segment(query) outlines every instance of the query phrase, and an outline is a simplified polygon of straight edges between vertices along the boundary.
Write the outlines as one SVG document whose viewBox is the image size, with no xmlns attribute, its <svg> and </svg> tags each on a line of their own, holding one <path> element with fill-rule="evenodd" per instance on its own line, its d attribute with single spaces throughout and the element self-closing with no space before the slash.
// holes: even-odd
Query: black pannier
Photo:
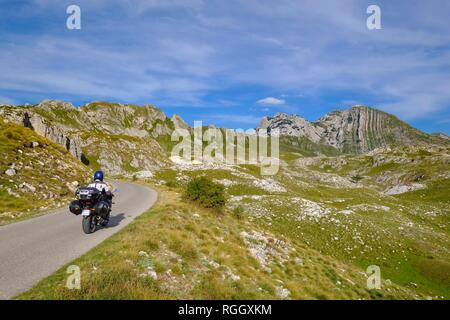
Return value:
<svg viewBox="0 0 450 320">
<path fill-rule="evenodd" d="M 109 204 L 105 201 L 100 201 L 96 204 L 95 209 L 96 215 L 105 216 L 108 214 L 109 210 Z"/>
<path fill-rule="evenodd" d="M 82 208 L 80 202 L 77 200 L 75 200 L 70 203 L 69 208 L 70 212 L 76 215 L 80 215 L 82 210 Z"/>
</svg>

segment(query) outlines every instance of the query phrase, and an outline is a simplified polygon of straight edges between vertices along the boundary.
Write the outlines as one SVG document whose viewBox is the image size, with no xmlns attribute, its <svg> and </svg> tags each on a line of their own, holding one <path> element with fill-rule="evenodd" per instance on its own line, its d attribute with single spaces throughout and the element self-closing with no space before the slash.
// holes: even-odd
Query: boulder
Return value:
<svg viewBox="0 0 450 320">
<path fill-rule="evenodd" d="M 418 190 L 426 188 L 426 186 L 422 184 L 416 183 L 411 183 L 413 184 L 405 185 L 399 185 L 392 187 L 388 189 L 383 192 L 384 195 L 394 195 L 401 194 L 407 192 Z"/>
<path fill-rule="evenodd" d="M 7 176 L 13 176 L 17 173 L 16 172 L 14 168 L 10 168 L 6 170 L 5 173 Z"/>
<path fill-rule="evenodd" d="M 28 191 L 35 192 L 36 190 L 36 188 L 30 184 L 25 182 L 24 182 L 19 185 L 20 190 L 21 189 L 26 189 L 23 191 Z"/>
<path fill-rule="evenodd" d="M 146 179 L 151 178 L 153 177 L 153 173 L 150 171 L 140 171 L 136 173 L 136 178 L 142 179 Z"/>
</svg>

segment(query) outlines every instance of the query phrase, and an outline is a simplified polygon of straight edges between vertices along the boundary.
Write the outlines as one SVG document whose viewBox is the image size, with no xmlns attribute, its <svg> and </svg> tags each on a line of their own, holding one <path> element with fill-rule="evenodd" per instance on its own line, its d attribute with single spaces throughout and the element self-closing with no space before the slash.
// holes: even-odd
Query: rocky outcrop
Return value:
<svg viewBox="0 0 450 320">
<path fill-rule="evenodd" d="M 0 201 L 0 224 L 7 220 L 11 221 L 24 214 L 33 214 L 38 211 L 60 206 L 67 201 L 72 198 L 76 187 L 75 182 L 85 184 L 92 176 L 92 171 L 75 158 L 64 148 L 34 131 L 23 128 L 23 123 L 0 121 L 0 134 L 3 138 L 1 143 L 2 155 L 0 159 L 0 187 L 2 194 L 2 201 Z M 7 203 L 14 203 L 13 207 Z"/>
<path fill-rule="evenodd" d="M 24 115 L 24 125 L 32 129 L 41 135 L 59 144 L 64 146 L 72 155 L 78 159 L 82 159 L 81 140 L 76 136 L 71 134 L 69 129 L 65 127 L 48 123 L 45 119 L 38 115 L 33 113 L 27 113 L 27 111 Z"/>
<path fill-rule="evenodd" d="M 264 117 L 261 121 L 258 129 L 267 129 L 269 133 L 273 130 L 278 129 L 280 135 L 287 136 L 304 136 L 308 138 L 313 142 L 318 143 L 321 139 L 324 129 L 310 122 L 303 118 L 296 115 L 290 116 L 284 113 L 278 113 L 273 117 Z"/>
<path fill-rule="evenodd" d="M 416 183 L 411 183 L 413 184 L 405 185 L 400 185 L 394 186 L 388 189 L 383 192 L 384 195 L 394 195 L 401 194 L 407 192 L 424 189 L 426 186 L 422 184 Z"/>
<path fill-rule="evenodd" d="M 174 114 L 171 119 L 171 120 L 173 123 L 175 129 L 184 129 L 189 130 L 190 128 L 188 124 L 179 116 L 175 114 Z"/>
<path fill-rule="evenodd" d="M 170 134 L 172 131 L 169 125 L 170 121 L 163 112 L 153 106 L 147 104 L 143 106 L 138 106 L 130 104 L 124 104 L 96 101 L 80 107 L 80 112 L 85 114 L 91 126 L 108 134 L 119 135 L 123 134 L 135 137 L 144 137 L 151 136 L 155 138 L 161 135 Z"/>
<path fill-rule="evenodd" d="M 121 174 L 126 172 L 125 167 L 132 167 L 136 169 L 153 169 L 162 163 L 163 151 L 158 143 L 154 139 L 164 135 L 170 135 L 175 127 L 189 128 L 185 122 L 178 116 L 174 116 L 172 121 L 160 110 L 150 105 L 138 106 L 130 104 L 124 104 L 95 101 L 78 108 L 69 103 L 53 100 L 44 100 L 40 104 L 32 106 L 0 106 L 0 115 L 4 120 L 20 124 L 33 130 L 37 133 L 63 146 L 74 156 L 86 164 L 90 164 L 89 158 L 93 158 L 106 171 L 112 174 Z M 83 150 L 88 153 L 83 155 Z"/>
<path fill-rule="evenodd" d="M 333 146 L 346 152 L 364 153 L 377 148 L 395 145 L 413 145 L 421 140 L 427 140 L 427 135 L 411 127 L 394 116 L 378 110 L 363 106 L 355 106 L 350 109 L 330 113 L 319 119 L 318 123 L 325 128 L 323 139 L 323 143 Z"/>
<path fill-rule="evenodd" d="M 59 101 L 54 101 L 46 100 L 35 107 L 20 107 L 7 106 L 0 109 L 0 116 L 6 121 L 10 121 L 14 123 L 21 124 L 33 130 L 42 136 L 65 147 L 72 155 L 78 159 L 82 160 L 82 145 L 80 139 L 72 133 L 70 128 L 60 124 L 54 123 L 42 116 L 37 110 L 50 110 L 53 108 L 75 109 L 72 104 Z"/>
<path fill-rule="evenodd" d="M 306 137 L 313 142 L 333 147 L 341 151 L 348 153 L 364 153 L 381 147 L 396 146 L 398 145 L 403 146 L 432 143 L 445 143 L 446 139 L 426 134 L 415 129 L 398 119 L 394 116 L 384 112 L 364 106 L 355 106 L 350 109 L 331 112 L 322 117 L 316 122 L 310 122 L 296 115 L 290 116 L 283 113 L 276 114 L 275 117 L 266 117 L 262 119 L 258 129 L 269 129 L 267 130 L 279 129 L 282 136 Z"/>
<path fill-rule="evenodd" d="M 437 137 L 441 139 L 450 140 L 450 136 L 444 133 L 440 132 L 436 133 L 433 133 L 432 135 Z"/>
</svg>

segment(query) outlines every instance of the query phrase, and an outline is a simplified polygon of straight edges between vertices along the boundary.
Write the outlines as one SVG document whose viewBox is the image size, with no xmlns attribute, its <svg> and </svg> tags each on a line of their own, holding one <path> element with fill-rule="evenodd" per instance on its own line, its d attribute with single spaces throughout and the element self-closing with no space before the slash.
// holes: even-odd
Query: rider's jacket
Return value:
<svg viewBox="0 0 450 320">
<path fill-rule="evenodd" d="M 99 180 L 97 180 L 87 186 L 89 187 L 98 189 L 100 191 L 105 190 L 106 193 L 107 191 L 108 193 L 109 189 L 107 185 L 107 184 Z"/>
</svg>

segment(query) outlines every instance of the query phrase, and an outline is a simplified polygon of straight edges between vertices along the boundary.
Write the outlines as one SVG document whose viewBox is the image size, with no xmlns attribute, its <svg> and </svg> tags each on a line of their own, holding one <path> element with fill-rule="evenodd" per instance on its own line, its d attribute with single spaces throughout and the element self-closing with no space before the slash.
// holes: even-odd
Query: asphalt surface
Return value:
<svg viewBox="0 0 450 320">
<path fill-rule="evenodd" d="M 80 256 L 131 222 L 134 218 L 150 208 L 155 202 L 157 198 L 156 191 L 140 185 L 114 181 L 114 187 L 118 190 L 115 194 L 113 207 L 109 224 L 106 228 L 101 228 L 91 234 L 85 234 L 82 229 L 82 217 L 71 214 L 67 208 L 58 210 L 53 213 L 0 227 L 0 299 L 8 299 L 30 288 L 41 279 L 51 274 L 67 263 Z"/>
</svg>

